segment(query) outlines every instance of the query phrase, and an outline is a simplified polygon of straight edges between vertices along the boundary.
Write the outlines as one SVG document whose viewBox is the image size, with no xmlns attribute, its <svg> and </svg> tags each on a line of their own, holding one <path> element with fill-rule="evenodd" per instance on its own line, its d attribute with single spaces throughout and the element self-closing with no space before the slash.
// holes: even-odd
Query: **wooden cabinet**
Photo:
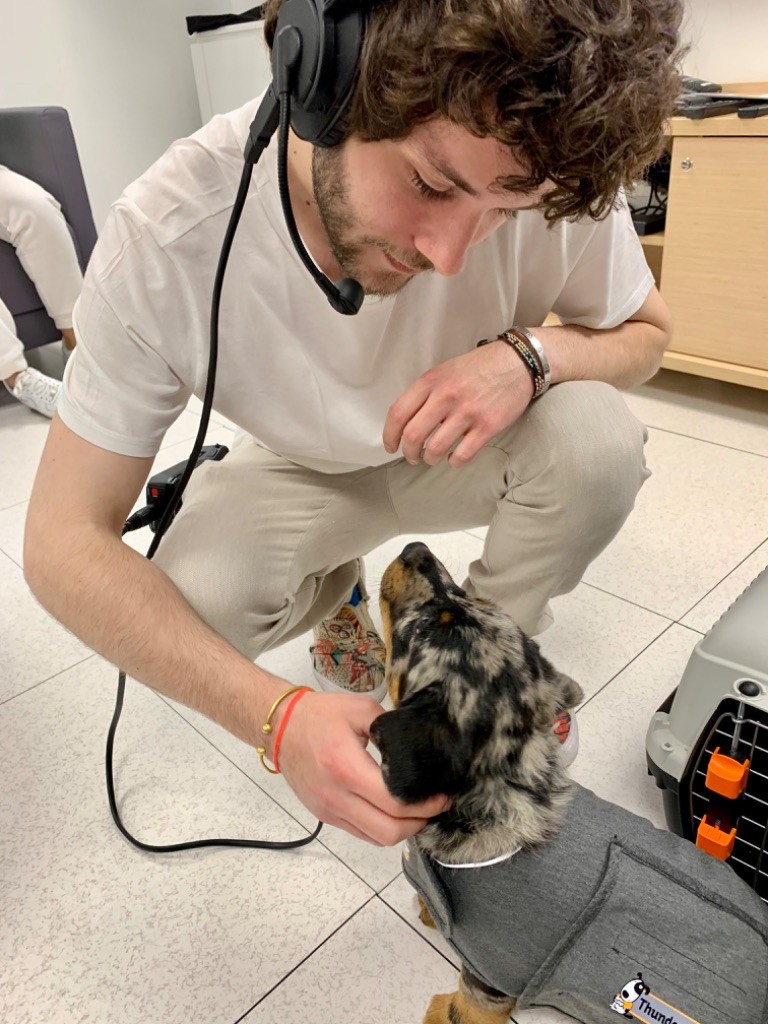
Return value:
<svg viewBox="0 0 768 1024">
<path fill-rule="evenodd" d="M 677 117 L 670 122 L 671 168 L 665 233 L 640 238 L 662 294 L 672 311 L 675 327 L 673 341 L 663 363 L 666 368 L 768 389 L 768 116 L 748 121 L 733 114 L 697 121 Z M 761 85 L 753 87 L 756 93 L 765 90 Z"/>
</svg>

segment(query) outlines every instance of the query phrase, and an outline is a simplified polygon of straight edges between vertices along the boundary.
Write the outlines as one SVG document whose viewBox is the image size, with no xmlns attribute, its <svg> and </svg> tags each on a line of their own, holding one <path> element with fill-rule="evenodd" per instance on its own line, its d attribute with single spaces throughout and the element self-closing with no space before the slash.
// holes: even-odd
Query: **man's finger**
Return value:
<svg viewBox="0 0 768 1024">
<path fill-rule="evenodd" d="M 415 383 L 404 392 L 390 407 L 386 419 L 382 435 L 383 444 L 386 450 L 391 453 L 396 452 L 401 443 L 403 430 L 408 422 L 417 414 L 429 397 L 429 387 L 419 378 Z"/>
<path fill-rule="evenodd" d="M 381 770 L 367 750 L 364 754 L 365 759 L 355 765 L 356 775 L 354 783 L 350 788 L 351 793 L 368 803 L 387 816 L 399 819 L 427 819 L 442 813 L 451 803 L 445 794 L 437 794 L 416 804 L 407 804 L 392 795 L 386 787 Z"/>
</svg>

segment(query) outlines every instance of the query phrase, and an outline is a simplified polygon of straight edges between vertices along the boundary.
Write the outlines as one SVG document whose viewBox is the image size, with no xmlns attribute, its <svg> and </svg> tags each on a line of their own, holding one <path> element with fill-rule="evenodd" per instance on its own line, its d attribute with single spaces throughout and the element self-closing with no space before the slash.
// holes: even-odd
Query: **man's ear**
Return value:
<svg viewBox="0 0 768 1024">
<path fill-rule="evenodd" d="M 391 794 L 407 803 L 419 802 L 439 793 L 454 795 L 466 779 L 470 758 L 468 746 L 448 718 L 441 694 L 441 683 L 434 683 L 408 698 L 395 710 L 384 713 L 375 720 L 370 731 L 370 737 L 382 754 L 382 769 L 385 782 Z"/>
</svg>

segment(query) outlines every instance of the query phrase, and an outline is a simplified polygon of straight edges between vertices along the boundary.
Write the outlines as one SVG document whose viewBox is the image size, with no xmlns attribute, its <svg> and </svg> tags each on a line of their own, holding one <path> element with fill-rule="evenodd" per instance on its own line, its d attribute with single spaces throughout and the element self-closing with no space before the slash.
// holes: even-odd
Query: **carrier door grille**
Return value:
<svg viewBox="0 0 768 1024">
<path fill-rule="evenodd" d="M 732 699 L 727 699 L 720 704 L 709 729 L 681 783 L 680 800 L 686 837 L 695 841 L 697 830 L 713 796 L 706 784 L 707 771 L 712 755 L 719 746 L 720 753 L 730 755 L 740 762 L 748 757 L 750 764 L 746 787 L 741 797 L 731 802 L 737 831 L 734 849 L 727 862 L 768 904 L 768 713 Z M 688 805 L 690 828 L 685 820 L 686 803 Z"/>
</svg>

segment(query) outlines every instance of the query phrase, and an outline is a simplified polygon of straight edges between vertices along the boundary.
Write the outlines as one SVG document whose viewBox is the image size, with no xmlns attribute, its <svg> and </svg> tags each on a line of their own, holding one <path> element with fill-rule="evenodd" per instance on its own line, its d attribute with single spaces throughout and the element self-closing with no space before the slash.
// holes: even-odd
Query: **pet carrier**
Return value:
<svg viewBox="0 0 768 1024">
<path fill-rule="evenodd" d="M 653 716 L 646 737 L 647 768 L 663 792 L 665 814 L 669 828 L 729 864 L 768 904 L 768 569 L 758 576 L 695 647 L 678 687 Z"/>
</svg>

